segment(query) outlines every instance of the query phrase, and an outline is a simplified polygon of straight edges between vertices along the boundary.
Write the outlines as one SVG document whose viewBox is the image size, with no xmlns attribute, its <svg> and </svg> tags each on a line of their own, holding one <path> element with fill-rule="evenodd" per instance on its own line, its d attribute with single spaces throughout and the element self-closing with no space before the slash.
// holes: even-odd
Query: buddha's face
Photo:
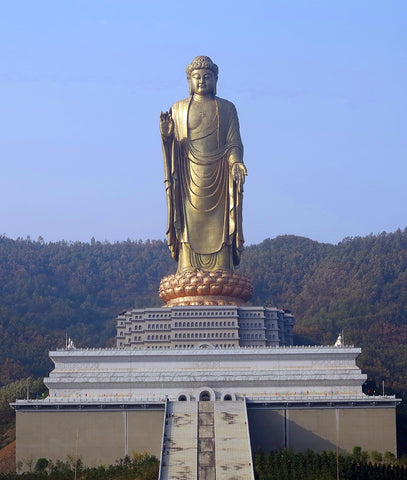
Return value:
<svg viewBox="0 0 407 480">
<path fill-rule="evenodd" d="M 190 78 L 191 93 L 204 96 L 207 95 L 213 95 L 215 92 L 217 79 L 212 71 L 208 69 L 197 69 L 192 71 Z"/>
</svg>

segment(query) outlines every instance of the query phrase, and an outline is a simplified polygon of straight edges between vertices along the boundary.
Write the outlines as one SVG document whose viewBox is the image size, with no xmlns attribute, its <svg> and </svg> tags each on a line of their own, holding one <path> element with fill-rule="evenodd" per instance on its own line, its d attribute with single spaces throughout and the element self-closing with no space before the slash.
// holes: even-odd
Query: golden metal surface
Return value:
<svg viewBox="0 0 407 480">
<path fill-rule="evenodd" d="M 168 244 L 174 258 L 178 263 L 178 272 L 194 270 L 211 271 L 221 270 L 233 272 L 233 267 L 239 263 L 243 247 L 242 216 L 243 185 L 247 172 L 243 162 L 243 147 L 240 136 L 238 117 L 234 105 L 230 102 L 216 96 L 216 88 L 218 76 L 218 68 L 209 57 L 201 56 L 195 58 L 186 69 L 190 92 L 190 97 L 175 103 L 169 111 L 160 114 L 160 128 L 162 140 L 168 218 L 167 231 Z"/>
<path fill-rule="evenodd" d="M 224 271 L 209 271 L 196 270 L 194 271 L 186 271 L 166 276 L 161 280 L 159 294 L 162 301 L 166 303 L 166 306 L 185 305 L 242 305 L 251 298 L 253 291 L 253 286 L 249 278 L 242 274 Z"/>
<path fill-rule="evenodd" d="M 244 306 L 245 302 L 241 299 L 237 298 L 217 296 L 192 296 L 188 297 L 181 297 L 173 299 L 167 302 L 163 307 L 186 306 L 226 306 L 230 305 L 239 306 Z"/>
</svg>

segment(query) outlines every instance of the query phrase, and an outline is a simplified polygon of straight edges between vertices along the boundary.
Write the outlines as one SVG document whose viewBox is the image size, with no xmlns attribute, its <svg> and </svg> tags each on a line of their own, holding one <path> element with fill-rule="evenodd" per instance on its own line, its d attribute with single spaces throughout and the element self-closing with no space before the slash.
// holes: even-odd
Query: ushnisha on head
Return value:
<svg viewBox="0 0 407 480">
<path fill-rule="evenodd" d="M 194 94 L 203 95 L 211 94 L 212 95 L 216 95 L 216 87 L 218 76 L 218 66 L 207 56 L 196 56 L 193 60 L 186 68 L 186 72 L 189 85 L 189 91 L 190 95 Z M 203 85 L 201 82 L 203 79 Z"/>
</svg>

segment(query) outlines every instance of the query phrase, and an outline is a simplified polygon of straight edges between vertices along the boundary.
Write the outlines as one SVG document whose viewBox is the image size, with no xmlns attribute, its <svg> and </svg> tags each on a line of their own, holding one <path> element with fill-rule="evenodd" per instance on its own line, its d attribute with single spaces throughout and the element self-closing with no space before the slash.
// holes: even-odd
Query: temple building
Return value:
<svg viewBox="0 0 407 480">
<path fill-rule="evenodd" d="M 259 307 L 239 307 L 231 305 L 214 307 L 194 306 L 172 307 L 164 308 L 135 309 L 121 313 L 117 319 L 117 348 L 175 349 L 198 348 L 206 345 L 218 348 L 252 347 L 269 346 L 273 347 L 282 346 L 289 346 L 293 344 L 293 335 L 292 330 L 294 323 L 293 315 L 288 311 L 275 308 Z"/>
</svg>

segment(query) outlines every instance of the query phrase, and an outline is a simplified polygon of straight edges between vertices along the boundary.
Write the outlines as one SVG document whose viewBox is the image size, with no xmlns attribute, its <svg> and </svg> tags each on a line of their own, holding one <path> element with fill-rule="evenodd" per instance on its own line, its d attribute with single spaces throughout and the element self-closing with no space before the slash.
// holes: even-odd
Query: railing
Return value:
<svg viewBox="0 0 407 480">
<path fill-rule="evenodd" d="M 346 400 L 347 402 L 352 401 L 379 401 L 384 399 L 389 400 L 397 399 L 395 395 L 375 396 L 370 396 L 362 394 L 358 395 L 352 394 L 332 394 L 311 395 L 277 394 L 260 396 L 262 395 L 247 395 L 246 397 L 248 401 L 262 402 L 272 403 L 270 402 L 293 401 L 309 402 L 318 401 L 337 401 Z"/>
<path fill-rule="evenodd" d="M 245 396 L 244 399 L 244 405 L 245 421 L 247 433 L 248 445 L 250 458 L 251 462 L 250 464 L 251 474 L 252 480 L 256 479 L 255 478 L 254 474 L 253 459 L 251 446 L 251 442 L 249 424 L 248 416 L 247 411 L 247 401 Z"/>
<path fill-rule="evenodd" d="M 129 396 L 118 396 L 112 395 L 110 396 L 105 396 L 101 397 L 93 396 L 92 397 L 88 396 L 62 396 L 54 397 L 50 396 L 42 399 L 16 399 L 15 404 L 39 403 L 43 404 L 48 403 L 56 404 L 61 403 L 67 403 L 76 404 L 85 403 L 89 404 L 110 403 L 118 403 L 116 404 L 131 403 L 139 404 L 148 403 L 153 403 L 162 404 L 167 400 L 165 395 L 159 396 L 148 396 L 144 397 L 128 395 Z"/>
<path fill-rule="evenodd" d="M 260 346 L 256 345 L 248 346 L 234 346 L 227 348 L 207 349 L 206 352 L 213 350 L 226 352 L 233 348 L 243 350 L 251 350 L 255 349 L 264 350 L 280 349 L 299 350 L 322 349 L 333 349 L 337 351 L 347 348 L 355 348 L 353 344 L 337 347 L 330 345 L 311 345 L 303 346 L 285 345 L 269 347 L 271 346 Z M 127 347 L 94 348 L 90 347 L 82 348 L 57 348 L 51 351 L 55 351 L 59 352 L 64 351 L 72 352 L 91 351 L 106 351 L 115 352 L 129 350 L 132 352 L 140 351 L 141 349 L 137 350 Z M 170 350 L 177 351 L 178 354 L 181 351 L 187 351 L 196 350 L 202 353 L 202 349 L 191 347 L 187 349 L 179 349 L 171 347 L 166 351 Z M 217 340 L 212 338 L 206 339 L 190 339 L 185 340 Z M 148 349 L 148 352 L 152 354 L 157 352 L 157 350 Z M 226 338 L 227 341 L 230 338 Z"/>
<path fill-rule="evenodd" d="M 159 467 L 158 480 L 161 480 L 161 474 L 164 457 L 164 453 L 165 433 L 167 420 L 168 406 L 169 402 L 168 401 L 168 397 L 166 397 L 164 414 L 163 423 L 162 436 L 161 443 L 160 460 Z"/>
</svg>

